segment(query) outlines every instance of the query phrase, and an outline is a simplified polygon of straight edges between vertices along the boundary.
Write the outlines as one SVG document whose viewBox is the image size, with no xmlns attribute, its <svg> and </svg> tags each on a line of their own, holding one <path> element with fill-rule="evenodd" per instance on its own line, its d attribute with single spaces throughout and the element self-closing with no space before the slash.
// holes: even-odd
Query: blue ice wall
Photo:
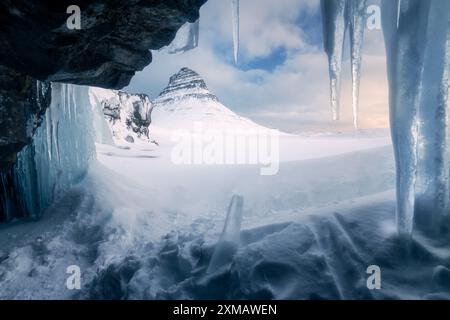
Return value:
<svg viewBox="0 0 450 320">
<path fill-rule="evenodd" d="M 78 182 L 85 174 L 90 162 L 95 156 L 95 149 L 91 110 L 88 92 L 88 87 L 65 84 L 52 83 L 52 102 L 46 112 L 42 123 L 33 136 L 32 143 L 25 147 L 19 154 L 14 168 L 2 176 L 6 183 L 2 185 L 8 189 L 6 193 L 3 207 L 7 210 L 6 220 L 23 216 L 36 217 L 40 216 L 43 210 L 49 206 L 56 197 Z"/>
</svg>

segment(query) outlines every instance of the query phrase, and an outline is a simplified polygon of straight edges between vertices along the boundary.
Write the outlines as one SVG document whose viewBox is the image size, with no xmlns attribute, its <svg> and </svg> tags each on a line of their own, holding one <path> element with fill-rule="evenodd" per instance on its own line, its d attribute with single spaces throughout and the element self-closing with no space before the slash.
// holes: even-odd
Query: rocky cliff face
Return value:
<svg viewBox="0 0 450 320">
<path fill-rule="evenodd" d="M 94 126 L 95 126 L 97 142 L 104 143 L 110 143 L 109 140 L 120 143 L 126 142 L 133 143 L 137 140 L 149 141 L 149 127 L 151 123 L 151 115 L 153 108 L 153 104 L 148 96 L 144 94 L 131 94 L 121 91 L 111 90 L 96 88 L 90 88 L 90 93 L 91 104 L 95 111 L 95 113 L 99 112 L 101 118 L 96 118 Z M 99 121 L 107 121 L 105 126 Z M 104 138 L 112 135 L 112 139 Z"/>
<path fill-rule="evenodd" d="M 193 22 L 198 19 L 200 6 L 207 0 L 88 0 L 76 1 L 81 10 L 81 30 L 69 30 L 66 22 L 70 15 L 65 11 L 74 2 L 69 0 L 51 1 L 19 1 L 8 0 L 0 2 L 0 63 L 22 73 L 40 80 L 55 81 L 119 89 L 127 85 L 136 71 L 141 70 L 152 61 L 150 50 L 156 50 L 170 43 L 174 38 L 178 29 L 186 22 Z"/>
<path fill-rule="evenodd" d="M 15 156 L 24 146 L 30 142 L 32 136 L 42 120 L 42 116 L 49 105 L 51 100 L 51 87 L 50 83 L 36 81 L 31 77 L 17 72 L 4 66 L 0 66 L 0 170 L 8 166 L 15 161 Z"/>
<path fill-rule="evenodd" d="M 186 22 L 193 22 L 198 19 L 200 6 L 207 0 L 82 0 L 76 2 L 81 10 L 81 30 L 70 30 L 67 26 L 67 19 L 71 16 L 65 11 L 74 2 L 66 0 L 57 1 L 5 0 L 0 3 L 0 169 L 8 170 L 14 162 L 18 152 L 27 144 L 40 122 L 41 117 L 50 104 L 51 86 L 48 82 L 61 82 L 119 89 L 127 85 L 137 70 L 141 70 L 152 61 L 150 49 L 158 49 L 169 44 L 174 38 L 178 29 Z"/>
</svg>

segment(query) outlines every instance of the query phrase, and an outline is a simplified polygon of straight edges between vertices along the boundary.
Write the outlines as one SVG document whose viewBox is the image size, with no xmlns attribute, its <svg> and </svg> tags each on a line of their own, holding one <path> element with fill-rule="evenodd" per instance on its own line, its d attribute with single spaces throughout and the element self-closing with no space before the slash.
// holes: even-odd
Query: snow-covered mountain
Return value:
<svg viewBox="0 0 450 320">
<path fill-rule="evenodd" d="M 90 88 L 89 93 L 90 101 L 94 111 L 94 123 L 96 134 L 96 140 L 101 143 L 110 144 L 114 141 L 119 143 L 124 142 L 133 143 L 137 141 L 150 141 L 149 130 L 149 126 L 151 122 L 151 116 L 153 105 L 149 97 L 144 94 L 131 94 L 120 91 L 97 88 Z"/>
<path fill-rule="evenodd" d="M 235 113 L 221 103 L 217 96 L 212 93 L 208 88 L 205 82 L 198 73 L 188 68 L 182 68 L 179 72 L 170 77 L 169 83 L 157 98 L 153 101 L 154 105 L 152 116 L 153 121 L 151 131 L 155 131 L 180 129 L 192 131 L 195 123 L 201 123 L 204 128 L 225 129 L 252 129 L 263 128 L 252 121 Z"/>
</svg>

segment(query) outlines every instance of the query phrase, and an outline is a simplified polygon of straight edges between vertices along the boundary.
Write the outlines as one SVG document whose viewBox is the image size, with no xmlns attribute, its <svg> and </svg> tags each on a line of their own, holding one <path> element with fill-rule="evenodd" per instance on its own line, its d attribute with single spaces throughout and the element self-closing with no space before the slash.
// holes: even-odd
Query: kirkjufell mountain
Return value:
<svg viewBox="0 0 450 320">
<path fill-rule="evenodd" d="M 153 122 L 151 128 L 179 129 L 192 130 L 195 123 L 201 123 L 204 127 L 220 129 L 220 128 L 239 129 L 260 128 L 260 126 L 247 118 L 240 116 L 221 103 L 219 98 L 209 90 L 204 80 L 197 72 L 185 67 L 171 77 L 168 84 L 153 102 L 154 108 L 152 115 Z"/>
</svg>

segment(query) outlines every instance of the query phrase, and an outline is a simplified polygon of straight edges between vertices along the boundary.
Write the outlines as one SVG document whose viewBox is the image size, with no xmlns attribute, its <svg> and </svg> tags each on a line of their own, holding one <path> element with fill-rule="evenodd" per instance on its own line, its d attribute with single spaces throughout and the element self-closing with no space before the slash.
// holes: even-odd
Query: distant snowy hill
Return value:
<svg viewBox="0 0 450 320">
<path fill-rule="evenodd" d="M 170 77 L 168 85 L 154 101 L 154 109 L 152 115 L 153 120 L 151 131 L 159 133 L 163 131 L 171 131 L 175 129 L 181 129 L 191 131 L 196 123 L 201 123 L 204 128 L 225 129 L 255 129 L 263 127 L 244 117 L 238 115 L 229 109 L 220 102 L 217 96 L 210 92 L 205 82 L 198 73 L 188 68 L 182 68 L 179 72 Z"/>
</svg>

